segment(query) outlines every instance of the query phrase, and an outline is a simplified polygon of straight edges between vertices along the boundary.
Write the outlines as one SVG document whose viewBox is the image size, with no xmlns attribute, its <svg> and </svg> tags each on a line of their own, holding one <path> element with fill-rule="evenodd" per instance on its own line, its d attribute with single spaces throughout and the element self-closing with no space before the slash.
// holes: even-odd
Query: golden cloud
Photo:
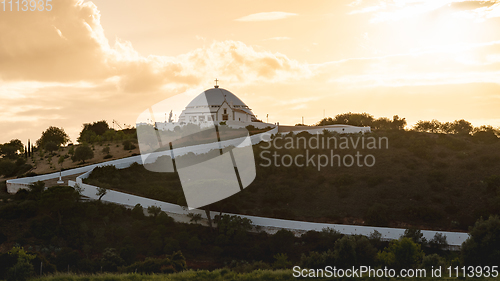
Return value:
<svg viewBox="0 0 500 281">
<path fill-rule="evenodd" d="M 154 91 L 166 85 L 191 86 L 197 85 L 204 79 L 224 76 L 227 81 L 247 83 L 257 80 L 283 80 L 307 72 L 307 68 L 279 53 L 259 52 L 241 42 L 231 41 L 216 42 L 206 47 L 197 49 L 176 57 L 154 56 L 143 57 L 136 52 L 130 42 L 117 39 L 112 47 L 105 36 L 100 21 L 100 12 L 92 2 L 84 2 L 76 0 L 53 0 L 53 12 L 21 13 L 4 13 L 0 19 L 0 79 L 6 81 L 36 81 L 68 83 L 78 81 L 86 81 L 97 83 L 113 77 L 118 81 L 118 89 L 128 92 Z M 279 16 L 290 16 L 289 12 Z"/>
</svg>

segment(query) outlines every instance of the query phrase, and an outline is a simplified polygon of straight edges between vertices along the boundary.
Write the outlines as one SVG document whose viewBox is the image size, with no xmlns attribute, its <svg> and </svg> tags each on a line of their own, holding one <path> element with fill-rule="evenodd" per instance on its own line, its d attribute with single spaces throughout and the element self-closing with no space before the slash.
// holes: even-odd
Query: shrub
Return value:
<svg viewBox="0 0 500 281">
<path fill-rule="evenodd" d="M 463 261 L 465 266 L 480 265 L 484 266 L 489 265 L 496 265 L 500 264 L 500 218 L 497 216 L 491 216 L 486 221 L 480 218 L 470 230 L 470 237 L 462 244 L 461 253 Z"/>
<path fill-rule="evenodd" d="M 284 269 L 289 268 L 292 264 L 289 260 L 288 262 L 288 258 L 287 254 L 280 253 L 273 256 L 275 260 L 275 261 L 273 264 L 273 268 L 276 269 Z"/>
<path fill-rule="evenodd" d="M 44 149 L 49 152 L 53 152 L 59 149 L 59 144 L 58 146 L 55 142 L 51 141 L 49 141 L 44 145 Z"/>
<path fill-rule="evenodd" d="M 94 157 L 94 153 L 92 149 L 92 148 L 87 145 L 83 144 L 83 145 L 78 146 L 73 157 L 72 156 L 73 161 L 80 161 L 85 164 L 85 160 L 88 160 L 93 158 Z"/>
<path fill-rule="evenodd" d="M 107 146 L 103 148 L 102 151 L 104 153 L 108 155 L 109 155 L 110 151 L 110 147 L 108 146 Z"/>
<path fill-rule="evenodd" d="M 416 268 L 421 262 L 424 255 L 420 245 L 415 243 L 411 239 L 406 237 L 402 237 L 401 239 L 392 241 L 390 245 L 384 249 L 384 251 L 378 253 L 377 258 L 383 264 L 389 267 L 392 267 L 396 269 L 409 268 Z"/>
<path fill-rule="evenodd" d="M 367 211 L 365 217 L 366 222 L 371 225 L 384 226 L 385 226 L 389 223 L 388 212 L 389 208 L 386 205 L 378 203 L 374 203 Z"/>
<path fill-rule="evenodd" d="M 124 150 L 132 150 L 136 148 L 136 146 L 131 142 L 133 141 L 128 140 L 124 140 L 122 144 L 124 148 Z"/>
<path fill-rule="evenodd" d="M 444 259 L 437 254 L 433 254 L 424 256 L 422 262 L 422 267 L 427 270 L 431 270 L 433 268 L 437 268 L 439 267 L 444 268 L 446 267 Z"/>
</svg>

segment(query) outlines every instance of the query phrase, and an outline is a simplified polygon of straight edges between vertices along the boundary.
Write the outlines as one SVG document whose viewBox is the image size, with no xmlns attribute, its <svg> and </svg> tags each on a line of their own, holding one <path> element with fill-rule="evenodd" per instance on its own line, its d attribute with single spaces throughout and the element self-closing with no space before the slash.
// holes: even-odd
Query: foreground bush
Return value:
<svg viewBox="0 0 500 281">
<path fill-rule="evenodd" d="M 232 280 L 237 281 L 241 280 L 250 281 L 270 281 L 303 280 L 307 279 L 320 280 L 347 280 L 340 278 L 299 278 L 293 277 L 293 270 L 258 270 L 247 273 L 237 273 L 224 268 L 219 270 L 211 271 L 201 270 L 203 271 L 188 271 L 171 274 L 154 274 L 150 275 L 132 274 L 110 274 L 88 275 L 75 275 L 61 274 L 32 280 L 55 281 L 102 281 L 114 281 L 137 280 L 156 281 L 163 280 L 182 281 L 186 280 L 193 281 L 202 281 L 209 280 L 213 281 Z M 458 280 L 458 278 L 431 278 L 419 278 L 419 280 Z M 372 278 L 367 277 L 363 278 L 355 278 L 352 280 L 378 280 L 378 278 Z M 390 278 L 381 280 L 410 280 L 407 278 Z M 478 278 L 474 280 L 496 280 L 493 278 Z"/>
<path fill-rule="evenodd" d="M 203 270 L 201 271 L 187 271 L 171 274 L 154 274 L 150 275 L 132 274 L 110 274 L 88 275 L 77 275 L 59 274 L 33 280 L 54 281 L 59 281 L 63 280 L 72 281 L 102 281 L 149 280 L 153 281 L 166 280 L 178 281 L 185 280 L 192 280 L 196 281 L 209 280 L 213 281 L 226 280 L 234 280 L 259 281 L 274 280 L 278 281 L 285 280 L 296 280 L 297 278 L 293 277 L 293 270 L 278 270 L 274 271 L 270 270 L 258 270 L 248 273 L 237 273 L 224 268 L 220 270 L 210 271 Z M 326 278 L 315 278 L 315 280 L 326 280 Z"/>
</svg>

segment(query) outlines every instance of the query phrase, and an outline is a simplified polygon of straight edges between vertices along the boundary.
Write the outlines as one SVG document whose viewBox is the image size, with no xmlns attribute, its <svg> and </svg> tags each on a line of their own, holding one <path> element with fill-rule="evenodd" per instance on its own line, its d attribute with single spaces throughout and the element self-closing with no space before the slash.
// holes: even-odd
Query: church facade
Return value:
<svg viewBox="0 0 500 281">
<path fill-rule="evenodd" d="M 257 120 L 255 116 L 249 107 L 235 95 L 228 90 L 215 86 L 214 88 L 207 90 L 196 97 L 190 102 L 182 112 L 179 117 L 178 123 L 181 125 L 189 123 L 202 124 L 206 122 L 217 123 L 225 121 L 252 122 Z"/>
</svg>

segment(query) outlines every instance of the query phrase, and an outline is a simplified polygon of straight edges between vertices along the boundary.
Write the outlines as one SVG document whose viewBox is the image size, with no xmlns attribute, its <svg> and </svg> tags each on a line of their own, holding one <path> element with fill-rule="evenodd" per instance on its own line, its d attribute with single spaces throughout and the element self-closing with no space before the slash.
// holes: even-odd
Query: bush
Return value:
<svg viewBox="0 0 500 281">
<path fill-rule="evenodd" d="M 430 270 L 433 268 L 439 268 L 437 267 L 445 268 L 446 266 L 445 262 L 443 258 L 436 254 L 433 254 L 424 256 L 422 262 L 422 268 L 427 269 L 425 270 Z"/>
<path fill-rule="evenodd" d="M 93 158 L 94 157 L 94 153 L 92 149 L 92 148 L 85 144 L 78 146 L 73 157 L 72 156 L 73 161 L 81 161 L 81 163 L 85 163 L 85 160 L 88 160 Z"/>
<path fill-rule="evenodd" d="M 500 265 L 500 218 L 497 216 L 491 216 L 488 220 L 484 220 L 481 218 L 475 223 L 474 227 L 470 229 L 470 237 L 462 244 L 461 253 L 464 265 L 469 266 L 473 266 L 480 265 L 484 266 L 489 265 Z"/>
<path fill-rule="evenodd" d="M 365 218 L 366 222 L 367 223 L 371 225 L 381 226 L 385 226 L 388 224 L 389 220 L 388 216 L 389 214 L 389 210 L 388 206 L 379 203 L 375 203 L 368 209 L 364 218 Z"/>
<path fill-rule="evenodd" d="M 388 248 L 387 246 L 383 252 L 379 252 L 377 258 L 382 264 L 396 269 L 411 268 L 417 268 L 420 264 L 424 255 L 420 245 L 415 243 L 411 239 L 406 237 L 402 237 L 401 239 L 392 241 Z"/>
<path fill-rule="evenodd" d="M 124 148 L 124 150 L 132 150 L 136 148 L 136 146 L 129 140 L 124 140 L 122 144 Z"/>
<path fill-rule="evenodd" d="M 136 219 L 140 219 L 144 217 L 144 212 L 143 208 L 140 204 L 136 204 L 134 208 L 132 210 L 132 214 Z"/>
<path fill-rule="evenodd" d="M 59 144 L 58 146 L 55 142 L 51 141 L 50 141 L 45 144 L 44 149 L 49 152 L 53 152 L 59 149 Z"/>
<path fill-rule="evenodd" d="M 327 251 L 322 253 L 320 253 L 313 251 L 309 252 L 308 255 L 304 254 L 302 254 L 299 265 L 300 264 L 301 268 L 311 268 L 315 269 L 319 268 L 323 268 L 329 265 L 335 264 L 335 257 L 334 253 L 330 250 Z"/>
<path fill-rule="evenodd" d="M 104 153 L 108 155 L 109 155 L 110 151 L 110 147 L 108 146 L 107 146 L 103 148 L 102 151 Z"/>
</svg>

